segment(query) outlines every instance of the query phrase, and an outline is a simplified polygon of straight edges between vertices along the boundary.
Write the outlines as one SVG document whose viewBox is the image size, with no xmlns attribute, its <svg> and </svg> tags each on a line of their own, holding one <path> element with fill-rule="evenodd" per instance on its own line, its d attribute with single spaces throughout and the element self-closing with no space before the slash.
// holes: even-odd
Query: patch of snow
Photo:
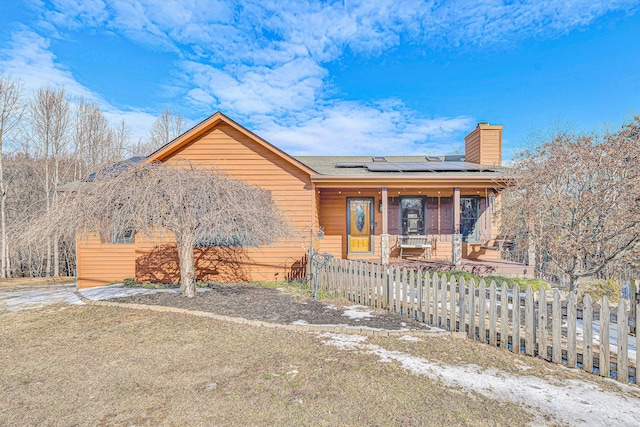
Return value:
<svg viewBox="0 0 640 427">
<path fill-rule="evenodd" d="M 85 298 L 93 300 L 106 300 L 116 298 L 157 293 L 179 293 L 179 288 L 165 289 L 155 289 L 133 288 L 126 288 L 121 284 L 115 284 L 117 285 L 103 286 L 84 289 L 79 290 L 79 293 Z M 196 290 L 202 292 L 200 288 Z"/>
<path fill-rule="evenodd" d="M 374 317 L 371 312 L 367 307 L 359 305 L 355 305 L 351 306 L 345 307 L 346 309 L 341 316 L 345 316 L 351 319 L 359 319 L 370 318 Z"/>
<path fill-rule="evenodd" d="M 423 341 L 419 338 L 414 336 L 408 335 L 404 335 L 400 337 L 399 340 L 411 342 L 414 342 Z"/>
<path fill-rule="evenodd" d="M 329 304 L 325 306 L 326 309 L 337 310 L 338 308 L 338 307 L 334 305 Z"/>
<path fill-rule="evenodd" d="M 358 350 L 365 344 L 366 340 L 366 336 L 356 335 L 352 335 L 329 333 L 324 333 L 320 335 L 326 339 L 325 344 L 334 346 L 342 350 Z"/>
<path fill-rule="evenodd" d="M 377 355 L 382 362 L 396 361 L 405 369 L 417 375 L 423 375 L 442 382 L 447 385 L 461 387 L 466 390 L 480 393 L 490 398 L 512 401 L 531 406 L 536 410 L 553 416 L 560 422 L 576 425 L 640 425 L 640 399 L 628 392 L 636 389 L 619 383 L 621 393 L 605 391 L 592 382 L 577 380 L 554 381 L 530 376 L 515 376 L 494 368 L 483 370 L 478 365 L 462 365 L 458 366 L 432 363 L 425 359 L 400 352 L 387 350 L 379 346 L 365 343 L 367 337 L 326 333 L 322 335 L 327 345 L 335 346 L 341 350 L 362 352 Z"/>
<path fill-rule="evenodd" d="M 308 322 L 304 320 L 297 320 L 291 323 L 294 325 L 308 325 Z"/>
<path fill-rule="evenodd" d="M 84 303 L 79 299 L 75 293 L 76 288 L 75 284 L 46 287 L 22 288 L 14 288 L 10 290 L 0 292 L 0 310 L 4 310 L 14 312 L 31 309 L 37 309 L 49 305 L 60 303 L 64 303 L 74 305 L 84 305 Z"/>
</svg>

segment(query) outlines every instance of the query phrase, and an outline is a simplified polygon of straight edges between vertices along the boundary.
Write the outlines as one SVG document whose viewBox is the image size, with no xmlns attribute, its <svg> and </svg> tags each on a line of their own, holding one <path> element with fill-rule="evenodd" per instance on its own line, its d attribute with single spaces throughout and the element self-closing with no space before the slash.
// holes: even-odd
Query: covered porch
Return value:
<svg viewBox="0 0 640 427">
<path fill-rule="evenodd" d="M 315 197 L 318 222 L 318 238 L 315 245 L 319 251 L 329 253 L 338 258 L 372 260 L 386 264 L 419 258 L 424 262 L 452 262 L 454 235 L 458 234 L 462 236 L 461 252 L 462 258 L 468 260 L 501 261 L 500 251 L 482 248 L 498 234 L 498 224 L 496 215 L 499 198 L 499 186 L 486 179 L 482 182 L 470 182 L 466 181 L 451 182 L 450 186 L 442 182 L 437 184 L 424 182 L 414 183 L 404 182 L 392 185 L 373 186 L 369 183 L 354 187 L 338 186 L 327 183 L 315 183 Z M 401 248 L 400 241 L 405 236 L 420 236 L 428 243 L 429 248 Z"/>
</svg>

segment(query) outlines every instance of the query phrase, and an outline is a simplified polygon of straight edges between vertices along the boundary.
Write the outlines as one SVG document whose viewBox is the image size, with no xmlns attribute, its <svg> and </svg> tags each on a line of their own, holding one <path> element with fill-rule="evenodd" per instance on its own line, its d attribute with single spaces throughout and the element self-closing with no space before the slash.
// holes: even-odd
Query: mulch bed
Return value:
<svg viewBox="0 0 640 427">
<path fill-rule="evenodd" d="M 246 286 L 221 286 L 210 288 L 203 292 L 199 292 L 195 298 L 185 298 L 176 293 L 159 293 L 139 295 L 129 297 L 112 299 L 116 302 L 166 306 L 192 310 L 209 312 L 221 315 L 284 324 L 303 321 L 309 324 L 336 325 L 343 325 L 390 330 L 430 330 L 426 324 L 382 310 L 368 308 L 359 310 L 371 310 L 373 317 L 366 317 L 359 319 L 353 319 L 344 315 L 346 307 L 339 307 L 312 300 L 298 301 L 291 295 L 277 289 Z"/>
</svg>

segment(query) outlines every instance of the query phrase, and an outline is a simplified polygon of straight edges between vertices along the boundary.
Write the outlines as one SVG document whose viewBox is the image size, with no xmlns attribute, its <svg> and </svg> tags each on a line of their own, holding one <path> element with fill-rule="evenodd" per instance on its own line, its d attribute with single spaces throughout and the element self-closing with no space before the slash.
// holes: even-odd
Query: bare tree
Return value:
<svg viewBox="0 0 640 427">
<path fill-rule="evenodd" d="M 187 162 L 171 164 L 141 162 L 137 164 L 122 162 L 101 170 L 91 181 L 82 183 L 74 194 L 61 203 L 37 224 L 31 227 L 31 240 L 46 230 L 51 233 L 67 233 L 71 231 L 86 233 L 94 231 L 121 236 L 140 233 L 152 238 L 160 233 L 171 233 L 175 239 L 179 260 L 182 295 L 189 297 L 195 296 L 195 279 L 194 248 L 202 246 L 254 246 L 273 243 L 279 239 L 292 235 L 292 230 L 286 223 L 267 192 L 204 166 L 195 166 Z"/>
<path fill-rule="evenodd" d="M 118 153 L 117 154 L 120 158 L 126 151 L 130 150 L 132 131 L 131 127 L 127 125 L 125 120 L 123 118 L 114 130 L 115 144 L 114 148 L 115 150 L 114 154 Z"/>
<path fill-rule="evenodd" d="M 4 168 L 3 161 L 5 141 L 14 132 L 21 121 L 24 110 L 24 104 L 21 97 L 22 89 L 21 85 L 9 76 L 0 75 L 0 226 L 1 230 L 0 269 L 0 278 L 7 278 L 7 226 L 6 222 L 7 212 L 6 202 L 7 190 L 4 175 Z"/>
<path fill-rule="evenodd" d="M 161 114 L 154 122 L 145 140 L 141 139 L 134 146 L 132 151 L 134 155 L 145 156 L 168 143 L 183 133 L 186 125 L 182 114 L 175 115 L 170 109 L 164 109 Z"/>
<path fill-rule="evenodd" d="M 73 134 L 75 165 L 74 179 L 79 179 L 94 171 L 102 164 L 122 160 L 123 144 L 127 144 L 130 131 L 123 120 L 117 129 L 112 129 L 106 117 L 99 108 L 97 104 L 81 99 L 75 106 L 74 136 Z"/>
<path fill-rule="evenodd" d="M 53 209 L 57 201 L 57 193 L 55 189 L 61 184 L 60 167 L 62 159 L 66 152 L 69 140 L 69 132 L 71 128 L 70 103 L 63 88 L 54 88 L 44 87 L 36 91 L 29 107 L 29 116 L 33 142 L 44 162 L 44 185 L 47 210 Z M 59 275 L 59 259 L 58 240 L 53 239 L 53 265 L 54 275 Z M 52 263 L 51 256 L 51 239 L 47 238 L 46 242 L 47 248 L 47 261 L 46 275 L 50 275 Z"/>
<path fill-rule="evenodd" d="M 571 290 L 576 290 L 580 279 L 596 275 L 637 249 L 640 241 L 640 117 L 635 117 L 631 123 L 625 125 L 620 131 L 586 135 L 568 134 L 558 135 L 532 152 L 526 152 L 513 169 L 513 185 L 504 193 L 502 213 L 503 225 L 512 232 L 520 230 L 535 245 L 549 263 L 568 276 Z"/>
</svg>

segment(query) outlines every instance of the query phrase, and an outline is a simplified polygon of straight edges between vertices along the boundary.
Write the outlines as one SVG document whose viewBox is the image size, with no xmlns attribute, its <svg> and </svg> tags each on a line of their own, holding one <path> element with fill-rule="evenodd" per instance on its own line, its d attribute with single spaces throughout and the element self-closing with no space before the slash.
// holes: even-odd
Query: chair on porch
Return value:
<svg viewBox="0 0 640 427">
<path fill-rule="evenodd" d="M 433 245 L 429 240 L 428 236 L 424 235 L 402 235 L 398 237 L 397 247 L 398 246 L 400 250 L 399 256 L 401 260 L 404 256 L 404 249 L 421 249 L 420 256 L 425 259 L 431 258 Z"/>
</svg>

